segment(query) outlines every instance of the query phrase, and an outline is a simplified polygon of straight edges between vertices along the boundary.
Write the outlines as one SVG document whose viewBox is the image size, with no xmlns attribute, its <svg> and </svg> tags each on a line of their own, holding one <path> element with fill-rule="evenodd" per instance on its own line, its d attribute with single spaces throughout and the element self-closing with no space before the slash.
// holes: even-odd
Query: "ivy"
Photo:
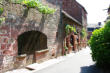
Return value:
<svg viewBox="0 0 110 73">
<path fill-rule="evenodd" d="M 0 25 L 4 20 L 5 22 L 5 20 L 4 16 L 3 18 L 0 18 Z M 0 8 L 0 15 L 3 13 L 4 9 L 2 8 Z"/>
<path fill-rule="evenodd" d="M 11 0 L 9 1 L 15 3 L 19 4 L 23 3 L 23 0 Z"/>
<path fill-rule="evenodd" d="M 65 51 L 69 50 L 68 49 L 68 47 L 64 46 Z"/>
<path fill-rule="evenodd" d="M 74 31 L 75 34 L 77 34 L 76 29 L 77 28 L 73 27 L 72 26 L 67 24 L 65 28 L 66 32 L 66 36 L 67 35 L 70 33 Z"/>
<path fill-rule="evenodd" d="M 49 6 L 44 5 L 38 0 L 10 0 L 15 3 L 22 4 L 29 8 L 37 8 L 40 13 L 47 14 L 53 14 L 56 10 L 52 8 L 47 7 Z"/>
<path fill-rule="evenodd" d="M 2 8 L 0 8 L 0 16 L 2 14 L 4 9 Z"/>
<path fill-rule="evenodd" d="M 65 51 L 64 54 L 66 56 L 68 49 L 68 47 L 66 46 L 64 46 Z"/>
<path fill-rule="evenodd" d="M 74 28 L 73 26 L 73 30 L 76 35 L 77 33 L 75 26 Z"/>
<path fill-rule="evenodd" d="M 87 33 L 85 28 L 83 28 L 81 32 L 81 37 L 84 38 L 87 36 Z"/>
<path fill-rule="evenodd" d="M 0 25 L 4 20 L 5 22 L 5 20 L 4 16 L 3 18 L 0 18 Z"/>
</svg>

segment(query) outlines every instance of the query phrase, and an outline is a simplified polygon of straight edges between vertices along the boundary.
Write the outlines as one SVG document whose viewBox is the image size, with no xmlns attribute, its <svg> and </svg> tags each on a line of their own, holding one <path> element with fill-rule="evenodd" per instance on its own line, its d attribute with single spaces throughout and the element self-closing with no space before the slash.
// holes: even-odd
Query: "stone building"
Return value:
<svg viewBox="0 0 110 73">
<path fill-rule="evenodd" d="M 109 8 L 107 10 L 108 16 L 106 20 L 105 21 L 105 22 L 109 20 L 110 20 L 110 5 Z"/>
<path fill-rule="evenodd" d="M 23 67 L 30 64 L 37 62 L 39 63 L 54 57 L 61 56 L 64 51 L 64 43 L 66 35 L 65 34 L 65 24 L 69 24 L 73 26 L 77 29 L 78 32 L 82 31 L 80 30 L 84 27 L 85 29 L 87 25 L 87 20 L 86 15 L 87 13 L 83 6 L 79 4 L 76 0 L 39 0 L 45 5 L 49 4 L 48 5 L 48 6 L 56 9 L 56 12 L 53 14 L 43 14 L 41 13 L 37 10 L 33 8 L 30 8 L 29 10 L 24 6 L 20 4 L 13 3 L 9 3 L 8 0 L 1 0 L 3 1 L 1 5 L 0 3 L 0 7 L 4 8 L 3 14 L 0 15 L 1 19 L 3 16 L 5 19 L 5 21 L 1 23 L 0 28 L 0 71 L 1 73 L 5 71 Z M 80 33 L 79 34 L 78 36 L 80 36 Z"/>
<path fill-rule="evenodd" d="M 110 4 L 108 10 L 108 15 L 110 15 Z"/>
<path fill-rule="evenodd" d="M 63 0 L 62 5 L 62 23 L 64 26 L 65 29 L 66 25 L 64 24 L 68 24 L 75 28 L 76 28 L 77 34 L 77 35 L 74 33 L 73 32 L 68 35 L 64 35 L 63 47 L 66 46 L 68 46 L 68 52 L 79 50 L 81 47 L 82 40 L 81 39 L 81 32 L 82 28 L 85 28 L 86 30 L 87 22 L 87 13 L 84 7 L 75 0 Z M 84 41 L 83 42 L 83 43 L 87 41 L 86 40 Z M 66 41 L 66 45 L 65 43 Z M 71 45 L 73 46 L 70 46 Z M 64 52 L 64 49 L 63 50 Z"/>
<path fill-rule="evenodd" d="M 56 51 L 58 44 L 58 40 L 60 39 L 57 35 L 58 29 L 60 29 L 60 27 L 58 27 L 60 23 L 60 11 L 59 7 L 55 7 L 57 6 L 50 3 L 49 3 L 45 0 L 44 0 L 41 2 L 45 5 L 50 5 L 48 6 L 56 9 L 56 12 L 53 14 L 43 14 L 41 13 L 37 10 L 33 8 L 28 9 L 22 5 L 18 4 L 10 3 L 4 0 L 2 1 L 3 5 L 0 6 L 4 8 L 4 11 L 2 15 L 0 17 L 4 17 L 6 20 L 0 26 L 0 71 L 4 71 L 13 69 L 22 67 L 36 62 L 41 62 L 45 60 L 47 60 L 53 56 L 55 56 L 57 51 Z M 6 6 L 3 6 L 4 5 Z"/>
</svg>

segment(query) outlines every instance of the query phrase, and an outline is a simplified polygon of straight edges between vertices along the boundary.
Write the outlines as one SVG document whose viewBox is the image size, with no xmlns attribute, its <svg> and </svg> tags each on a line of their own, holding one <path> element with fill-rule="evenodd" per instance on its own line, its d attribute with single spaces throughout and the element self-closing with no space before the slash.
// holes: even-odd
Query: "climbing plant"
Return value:
<svg viewBox="0 0 110 73">
<path fill-rule="evenodd" d="M 44 5 L 38 0 L 10 0 L 15 3 L 22 4 L 29 8 L 36 8 L 40 13 L 47 14 L 53 14 L 56 10 L 52 8 L 50 8 L 46 5 Z"/>
<path fill-rule="evenodd" d="M 85 28 L 84 27 L 81 31 L 81 37 L 84 38 L 87 36 L 87 33 Z"/>
<path fill-rule="evenodd" d="M 67 35 L 70 33 L 74 31 L 75 35 L 77 33 L 76 30 L 76 28 L 71 26 L 72 25 L 67 24 L 65 28 L 66 32 L 66 36 Z"/>
<path fill-rule="evenodd" d="M 0 25 L 4 20 L 5 22 L 5 20 L 4 16 L 3 18 L 0 18 Z"/>
<path fill-rule="evenodd" d="M 64 46 L 65 51 L 64 54 L 66 56 L 68 49 L 68 47 L 66 46 Z"/>
<path fill-rule="evenodd" d="M 74 26 L 73 28 L 74 34 L 77 34 L 76 28 Z"/>
<path fill-rule="evenodd" d="M 68 47 L 66 46 L 64 46 L 65 51 L 69 50 L 68 49 Z"/>
<path fill-rule="evenodd" d="M 0 25 L 4 20 L 5 22 L 5 18 L 3 17 L 1 18 L 0 19 Z M 4 9 L 2 8 L 0 8 L 0 16 L 2 14 Z"/>
<path fill-rule="evenodd" d="M 65 29 L 66 33 L 67 36 L 70 32 L 71 25 L 70 27 L 70 25 L 66 25 Z"/>
<path fill-rule="evenodd" d="M 4 9 L 2 8 L 0 8 L 0 16 L 2 14 Z"/>
</svg>

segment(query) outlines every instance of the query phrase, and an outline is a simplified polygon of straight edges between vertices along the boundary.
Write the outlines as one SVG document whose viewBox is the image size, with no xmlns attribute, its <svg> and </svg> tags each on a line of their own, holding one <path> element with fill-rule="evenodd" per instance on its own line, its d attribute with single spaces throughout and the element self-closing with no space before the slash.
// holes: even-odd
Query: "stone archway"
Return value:
<svg viewBox="0 0 110 73">
<path fill-rule="evenodd" d="M 35 53 L 33 52 L 42 50 L 47 49 L 47 36 L 44 34 L 38 31 L 29 31 L 27 32 L 22 33 L 24 34 L 19 35 L 17 41 L 18 39 L 18 55 L 25 54 L 29 55 Z"/>
<path fill-rule="evenodd" d="M 18 58 L 17 56 L 18 63 L 19 63 L 25 66 L 36 62 L 36 59 L 35 52 L 38 51 L 47 49 L 47 36 L 41 32 L 37 31 L 29 31 L 27 32 L 22 33 L 24 34 L 19 35 L 17 40 L 18 44 Z"/>
</svg>

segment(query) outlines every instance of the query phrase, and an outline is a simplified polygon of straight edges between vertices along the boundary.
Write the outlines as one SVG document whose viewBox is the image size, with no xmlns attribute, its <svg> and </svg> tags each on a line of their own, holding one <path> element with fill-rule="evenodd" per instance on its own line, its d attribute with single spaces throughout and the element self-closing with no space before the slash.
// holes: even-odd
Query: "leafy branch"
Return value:
<svg viewBox="0 0 110 73">
<path fill-rule="evenodd" d="M 82 38 L 85 38 L 87 35 L 86 29 L 84 27 L 81 32 Z"/>
<path fill-rule="evenodd" d="M 67 24 L 65 28 L 66 32 L 66 36 L 67 35 L 70 33 L 74 31 L 75 34 L 77 34 L 76 29 L 77 28 L 73 27 L 72 26 Z"/>
<path fill-rule="evenodd" d="M 56 10 L 52 8 L 50 8 L 46 5 L 44 5 L 38 0 L 15 0 L 13 1 L 11 0 L 12 2 L 17 4 L 21 4 L 27 7 L 28 8 L 36 8 L 40 13 L 47 14 L 53 14 Z"/>
<path fill-rule="evenodd" d="M 0 1 L 0 5 L 5 6 L 1 3 Z"/>
<path fill-rule="evenodd" d="M 0 25 L 4 20 L 5 22 L 5 20 L 4 16 L 3 18 L 0 18 Z"/>
</svg>

